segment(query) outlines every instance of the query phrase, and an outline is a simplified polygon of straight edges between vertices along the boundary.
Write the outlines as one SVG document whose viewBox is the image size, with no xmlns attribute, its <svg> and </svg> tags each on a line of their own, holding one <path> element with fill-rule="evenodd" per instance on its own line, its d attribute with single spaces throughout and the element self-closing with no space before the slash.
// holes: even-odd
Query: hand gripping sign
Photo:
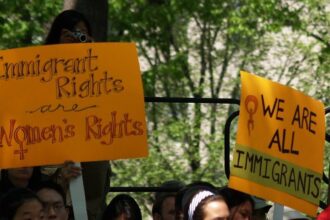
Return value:
<svg viewBox="0 0 330 220">
<path fill-rule="evenodd" d="M 143 157 L 147 156 L 147 144 L 143 89 L 135 45 L 131 43 L 87 43 L 85 44 L 68 44 L 22 48 L 0 51 L 0 168 L 31 166 L 62 163 L 66 160 L 83 161 L 109 160 L 122 158 Z"/>
<path fill-rule="evenodd" d="M 229 182 L 230 187 L 294 208 L 315 217 L 320 198 L 323 167 L 323 157 L 325 138 L 325 118 L 324 105 L 320 102 L 293 89 L 245 72 L 241 72 L 241 79 L 242 83 L 240 111 L 236 144 L 231 165 L 231 174 Z"/>
</svg>

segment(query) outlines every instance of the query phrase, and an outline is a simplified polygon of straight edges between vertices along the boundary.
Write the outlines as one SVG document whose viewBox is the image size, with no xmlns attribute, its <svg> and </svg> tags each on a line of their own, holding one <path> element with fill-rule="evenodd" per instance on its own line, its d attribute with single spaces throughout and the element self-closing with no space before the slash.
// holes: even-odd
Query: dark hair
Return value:
<svg viewBox="0 0 330 220">
<path fill-rule="evenodd" d="M 250 202 L 252 206 L 252 211 L 254 208 L 254 202 L 251 196 L 247 194 L 227 187 L 223 187 L 219 192 L 219 194 L 223 196 L 227 201 L 230 209 L 236 206 L 238 206 L 248 201 L 249 202 Z"/>
<path fill-rule="evenodd" d="M 194 210 L 193 212 L 192 219 L 195 220 L 202 220 L 204 219 L 206 214 L 204 210 L 204 207 L 209 203 L 214 201 L 218 201 L 223 202 L 228 206 L 223 196 L 216 194 L 213 192 L 206 190 L 200 190 L 190 195 L 189 200 L 190 201 L 186 203 L 184 207 L 184 220 L 188 220 L 189 218 L 189 213 L 190 206 L 193 201 L 198 194 L 208 193 L 209 195 L 206 194 L 204 198 L 202 196 L 202 200 L 199 201 L 196 205 L 197 205 Z"/>
<path fill-rule="evenodd" d="M 189 201 L 192 195 L 199 191 L 203 190 L 207 190 L 212 192 L 216 192 L 216 188 L 211 184 L 207 182 L 201 181 L 196 181 L 192 183 L 187 185 L 180 190 L 177 194 L 175 198 L 175 207 L 176 219 L 180 219 L 180 215 L 182 215 L 184 208 Z"/>
<path fill-rule="evenodd" d="M 201 202 L 196 208 L 193 219 L 199 220 L 203 220 L 204 219 L 206 214 L 204 210 L 204 208 L 208 203 L 212 202 L 217 201 L 225 203 L 227 207 L 228 207 L 228 206 L 224 198 L 220 195 L 212 195 L 214 196 L 210 196 L 203 200 Z M 229 208 L 228 209 L 228 214 L 229 212 Z"/>
<path fill-rule="evenodd" d="M 180 181 L 174 180 L 169 180 L 171 181 L 167 181 L 160 185 L 161 188 L 164 188 L 164 190 L 168 190 L 169 191 L 157 192 L 155 194 L 155 200 L 153 204 L 152 211 L 152 215 L 157 214 L 155 213 L 161 214 L 162 205 L 165 200 L 170 197 L 174 197 L 177 195 L 178 191 L 182 189 L 184 187 L 184 183 Z"/>
<path fill-rule="evenodd" d="M 66 205 L 66 196 L 64 191 L 61 185 L 58 184 L 52 181 L 42 181 L 44 182 L 40 182 L 40 184 L 35 188 L 35 192 L 39 192 L 40 190 L 47 189 L 53 190 L 55 191 L 62 197 L 64 205 Z"/>
<path fill-rule="evenodd" d="M 119 194 L 113 198 L 107 207 L 103 215 L 103 220 L 110 220 L 114 219 L 118 217 L 122 214 L 125 214 L 128 220 L 142 220 L 141 210 L 140 209 L 137 203 L 134 199 L 134 198 L 126 194 Z"/>
<path fill-rule="evenodd" d="M 152 215 L 153 215 L 157 214 L 162 215 L 162 207 L 164 202 L 167 198 L 171 198 L 171 197 L 175 198 L 176 193 L 170 193 L 162 195 L 161 195 L 157 197 L 153 205 L 152 210 Z"/>
<path fill-rule="evenodd" d="M 0 202 L 0 218 L 3 219 L 9 220 L 13 219 L 18 209 L 19 208 L 25 203 L 32 200 L 37 200 L 42 206 L 42 203 L 33 191 L 30 190 L 25 188 L 15 188 L 6 193 L 1 199 Z"/>
<path fill-rule="evenodd" d="M 4 193 L 16 187 L 11 182 L 9 179 L 8 174 L 8 169 L 3 169 L 2 171 L 1 169 L 1 174 L 0 189 L 0 193 Z M 33 189 L 39 184 L 42 179 L 41 168 L 39 167 L 33 167 L 33 172 L 28 184 L 27 188 Z"/>
<path fill-rule="evenodd" d="M 92 32 L 90 24 L 86 18 L 83 14 L 77 11 L 73 10 L 66 10 L 62 12 L 54 19 L 54 20 L 51 27 L 47 37 L 46 36 L 45 44 L 55 44 L 59 43 L 60 39 L 61 31 L 64 28 L 72 31 L 77 24 L 82 21 L 86 25 L 87 29 L 89 35 L 92 36 Z"/>
</svg>

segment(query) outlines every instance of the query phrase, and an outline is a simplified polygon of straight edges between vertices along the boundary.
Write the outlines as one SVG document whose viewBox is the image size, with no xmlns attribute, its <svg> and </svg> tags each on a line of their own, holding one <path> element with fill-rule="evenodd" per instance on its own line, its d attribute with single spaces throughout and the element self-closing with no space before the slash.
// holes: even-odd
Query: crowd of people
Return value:
<svg viewBox="0 0 330 220">
<path fill-rule="evenodd" d="M 209 183 L 205 182 L 196 182 L 186 185 L 182 182 L 173 180 L 166 182 L 159 187 L 159 192 L 155 193 L 152 209 L 152 220 L 259 220 L 272 219 L 268 212 L 272 212 L 272 205 L 263 200 L 225 186 L 220 188 L 216 187 Z M 33 168 L 24 168 L 1 170 L 0 193 L 0 220 L 43 220 L 47 219 L 68 220 L 75 220 L 68 194 L 62 185 L 65 181 L 62 180 L 60 185 L 57 180 L 42 173 L 40 167 Z M 104 209 L 98 219 L 103 220 L 142 220 L 142 214 L 139 203 L 129 194 L 119 194 L 112 198 L 110 202 Z M 287 210 L 284 214 L 283 220 L 296 219 L 310 219 L 298 212 L 286 207 Z M 73 172 L 74 176 L 79 175 L 77 169 L 73 169 L 68 166 L 63 166 L 59 172 L 63 173 Z M 320 219 L 328 219 L 324 218 L 320 214 Z M 70 181 L 71 176 L 66 181 Z"/>
<path fill-rule="evenodd" d="M 152 219 L 155 220 L 259 220 L 274 219 L 274 206 L 269 202 L 262 199 L 230 188 L 226 186 L 218 188 L 207 182 L 195 182 L 191 184 L 185 185 L 181 182 L 175 180 L 166 182 L 159 187 L 160 192 L 155 193 L 154 202 L 152 208 Z M 282 217 L 277 217 L 276 220 L 280 218 L 282 220 L 306 220 L 313 219 L 297 211 L 284 205 Z M 141 216 L 141 210 L 135 206 L 126 210 L 122 209 L 121 214 L 126 213 L 125 216 Z M 317 217 L 317 220 L 329 220 L 330 207 L 321 212 Z M 113 219 L 141 219 L 139 218 L 133 217 L 131 218 L 110 218 Z M 166 192 L 161 191 L 166 188 Z M 109 218 L 104 218 L 104 220 L 111 219 Z"/>
</svg>

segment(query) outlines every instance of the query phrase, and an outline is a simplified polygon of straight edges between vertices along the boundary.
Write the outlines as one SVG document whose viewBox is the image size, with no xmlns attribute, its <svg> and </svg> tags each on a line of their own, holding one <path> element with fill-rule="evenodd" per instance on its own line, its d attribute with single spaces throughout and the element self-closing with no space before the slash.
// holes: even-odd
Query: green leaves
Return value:
<svg viewBox="0 0 330 220">
<path fill-rule="evenodd" d="M 187 97 L 238 98 L 240 82 L 238 75 L 239 70 L 248 70 L 259 75 L 296 88 L 324 102 L 328 107 L 330 102 L 330 43 L 330 6 L 327 0 L 199 0 L 137 0 L 131 1 L 109 0 L 109 41 L 135 41 L 138 47 L 140 63 L 143 70 L 142 76 L 145 96 L 176 97 Z M 177 179 L 188 183 L 194 180 L 208 181 L 218 186 L 226 184 L 223 163 L 223 129 L 228 113 L 233 110 L 233 106 L 202 104 L 172 103 L 146 103 L 150 154 L 148 158 L 113 162 L 114 174 L 113 185 L 142 186 L 152 186 L 159 185 L 166 180 Z M 42 44 L 47 30 L 47 26 L 61 9 L 63 2 L 59 0 L 51 1 L 36 0 L 22 1 L 0 0 L 0 49 Z M 235 129 L 230 135 L 235 139 Z"/>
<path fill-rule="evenodd" d="M 25 0 L 9 1 L 11 0 L 2 0 L 0 3 L 0 20 L 3 25 L 0 26 L 0 49 L 13 48 L 32 45 L 38 44 L 42 44 L 44 39 L 47 32 L 47 24 L 51 22 L 54 17 L 58 14 L 62 7 L 63 1 L 57 0 L 52 1 L 32 0 L 27 1 Z"/>
</svg>

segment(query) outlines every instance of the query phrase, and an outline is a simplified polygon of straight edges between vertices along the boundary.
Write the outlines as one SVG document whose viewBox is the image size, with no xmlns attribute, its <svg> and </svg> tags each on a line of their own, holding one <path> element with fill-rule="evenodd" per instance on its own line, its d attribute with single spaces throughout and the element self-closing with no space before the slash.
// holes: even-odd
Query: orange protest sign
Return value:
<svg viewBox="0 0 330 220">
<path fill-rule="evenodd" d="M 296 90 L 245 72 L 241 72 L 242 87 L 241 92 L 240 111 L 236 143 L 231 164 L 231 174 L 229 182 L 230 187 L 294 208 L 315 217 L 320 198 L 323 167 L 323 157 L 325 138 L 325 119 L 324 104 Z"/>
<path fill-rule="evenodd" d="M 68 44 L 22 48 L 0 51 L 0 100 L 1 104 L 0 115 L 0 168 L 19 167 L 62 163 L 66 160 L 83 161 L 109 160 L 123 158 L 144 157 L 148 155 L 147 144 L 143 89 L 136 48 L 133 43 L 88 43 L 84 44 Z"/>
</svg>

